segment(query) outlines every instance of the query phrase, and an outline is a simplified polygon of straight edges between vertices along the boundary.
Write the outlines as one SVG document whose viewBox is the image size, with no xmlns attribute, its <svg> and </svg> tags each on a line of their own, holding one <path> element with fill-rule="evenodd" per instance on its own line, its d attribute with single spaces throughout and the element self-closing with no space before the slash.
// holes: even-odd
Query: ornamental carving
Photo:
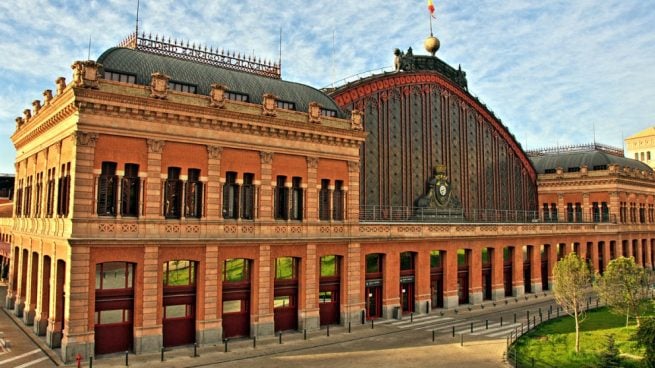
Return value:
<svg viewBox="0 0 655 368">
<path fill-rule="evenodd" d="M 309 103 L 308 112 L 308 122 L 311 123 L 320 123 L 321 119 L 320 110 L 320 105 L 317 103 L 313 101 Z"/>
<path fill-rule="evenodd" d="M 86 61 L 77 61 L 72 64 L 71 67 L 73 70 L 73 82 L 72 82 L 75 87 L 91 88 L 98 89 L 98 70 L 101 65 L 91 60 Z"/>
<path fill-rule="evenodd" d="M 48 106 L 53 98 L 52 91 L 53 90 L 47 89 L 43 91 L 44 101 L 44 106 Z"/>
<path fill-rule="evenodd" d="M 208 155 L 210 159 L 220 159 L 223 149 L 222 147 L 216 146 L 207 145 Z"/>
<path fill-rule="evenodd" d="M 41 105 L 41 101 L 39 100 L 35 100 L 32 102 L 33 110 L 33 114 L 36 115 L 40 110 L 42 106 Z"/>
<path fill-rule="evenodd" d="M 156 153 L 161 154 L 165 143 L 165 141 L 161 140 L 148 139 L 147 141 L 148 151 L 150 153 Z"/>
<path fill-rule="evenodd" d="M 25 123 L 29 122 L 32 116 L 31 114 L 31 110 L 29 109 L 25 109 L 23 112 L 23 119 Z"/>
<path fill-rule="evenodd" d="M 272 164 L 273 157 L 273 153 L 271 152 L 260 152 L 261 163 L 264 164 Z"/>
<path fill-rule="evenodd" d="M 356 109 L 352 111 L 351 116 L 351 129 L 360 131 L 363 130 L 363 117 L 364 115 L 362 111 Z"/>
<path fill-rule="evenodd" d="M 217 108 L 223 108 L 225 104 L 225 96 L 226 86 L 219 84 L 211 84 L 210 99 L 210 106 Z"/>
<path fill-rule="evenodd" d="M 16 117 L 15 120 L 16 124 L 16 128 L 17 130 L 21 128 L 24 123 L 24 121 L 22 117 Z"/>
<path fill-rule="evenodd" d="M 263 95 L 262 108 L 262 114 L 266 116 L 276 116 L 276 96 L 275 96 L 271 94 L 267 93 Z"/>
<path fill-rule="evenodd" d="M 170 79 L 170 77 L 164 74 L 157 72 L 151 74 L 151 80 L 150 97 L 161 99 L 166 99 L 168 90 L 168 82 Z"/>
<path fill-rule="evenodd" d="M 307 165 L 308 169 L 317 169 L 318 165 L 318 158 L 314 157 L 307 157 Z"/>
<path fill-rule="evenodd" d="M 78 146 L 84 146 L 95 147 L 98 138 L 98 134 L 96 133 L 88 133 L 80 131 L 77 131 L 73 133 L 77 147 Z"/>
<path fill-rule="evenodd" d="M 66 81 L 65 77 L 60 77 L 56 79 L 55 84 L 56 82 L 56 87 L 57 95 L 61 95 L 65 89 L 66 87 Z"/>
<path fill-rule="evenodd" d="M 348 163 L 348 167 L 349 173 L 359 173 L 360 163 L 357 161 L 349 161 Z"/>
</svg>

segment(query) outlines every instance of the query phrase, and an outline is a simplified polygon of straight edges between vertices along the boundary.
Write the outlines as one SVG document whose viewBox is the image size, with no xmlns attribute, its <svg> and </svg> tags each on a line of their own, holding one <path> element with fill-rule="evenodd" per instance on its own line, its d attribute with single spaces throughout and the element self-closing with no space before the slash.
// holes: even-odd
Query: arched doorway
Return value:
<svg viewBox="0 0 655 368">
<path fill-rule="evenodd" d="M 415 253 L 411 252 L 404 252 L 400 254 L 400 291 L 401 310 L 403 314 L 413 313 L 415 309 Z"/>
<path fill-rule="evenodd" d="M 457 258 L 458 270 L 457 279 L 458 301 L 460 305 L 469 303 L 469 297 L 470 275 L 469 269 L 470 261 L 470 250 L 466 249 L 457 249 Z"/>
<path fill-rule="evenodd" d="M 430 270 L 431 302 L 433 308 L 443 308 L 443 260 L 445 257 L 446 251 L 434 250 L 430 254 Z"/>
<path fill-rule="evenodd" d="M 382 280 L 383 274 L 383 254 L 366 254 L 365 286 L 366 312 L 366 319 L 374 319 L 382 317 L 382 288 L 383 284 Z"/>
<path fill-rule="evenodd" d="M 95 354 L 104 354 L 132 350 L 133 344 L 133 319 L 134 297 L 134 264 L 125 262 L 104 262 L 96 265 L 95 302 L 95 322 L 94 326 L 95 336 Z"/>
<path fill-rule="evenodd" d="M 333 255 L 328 255 L 320 258 L 320 271 L 319 294 L 319 301 L 320 325 L 340 324 L 340 257 Z"/>
<path fill-rule="evenodd" d="M 280 257 L 275 260 L 274 302 L 274 325 L 275 331 L 296 330 L 298 327 L 298 258 L 292 257 Z"/>
<path fill-rule="evenodd" d="M 162 275 L 163 285 L 163 345 L 166 347 L 190 344 L 195 343 L 195 321 L 196 299 L 196 262 L 188 260 L 171 260 L 163 263 L 163 271 Z"/>
<path fill-rule="evenodd" d="M 481 254 L 482 272 L 482 286 L 483 300 L 492 300 L 492 270 L 493 252 L 494 252 L 493 248 L 482 248 Z"/>
<path fill-rule="evenodd" d="M 231 259 L 225 260 L 223 266 L 222 301 L 222 315 L 223 337 L 226 338 L 249 336 L 250 332 L 250 306 L 251 284 L 251 274 L 250 270 L 252 261 L 239 258 L 241 259 Z"/>
</svg>

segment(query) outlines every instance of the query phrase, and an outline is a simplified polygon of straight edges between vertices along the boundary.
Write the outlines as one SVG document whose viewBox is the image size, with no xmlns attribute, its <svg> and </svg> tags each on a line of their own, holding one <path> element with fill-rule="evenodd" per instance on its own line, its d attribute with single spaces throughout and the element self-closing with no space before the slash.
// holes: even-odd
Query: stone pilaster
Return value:
<svg viewBox="0 0 655 368">
<path fill-rule="evenodd" d="M 25 254 L 24 249 L 20 249 L 19 254 L 18 265 L 17 263 L 18 276 L 17 278 L 18 284 L 16 288 L 16 295 L 15 304 L 14 315 L 20 318 L 24 317 L 23 316 L 23 312 L 25 307 L 25 302 L 27 277 L 26 277 L 28 269 L 27 268 L 27 261 L 25 258 Z"/>
<path fill-rule="evenodd" d="M 48 263 L 43 255 L 43 248 L 42 246 L 39 261 L 40 265 L 39 268 L 40 272 L 39 276 L 39 280 L 41 280 L 37 302 L 36 316 L 34 324 L 34 331 L 37 336 L 45 336 L 48 324 L 48 318 L 50 310 L 51 280 L 52 275 L 51 271 L 55 266 L 50 258 Z"/>
<path fill-rule="evenodd" d="M 318 261 L 316 251 L 316 244 L 310 244 L 312 243 L 306 245 L 306 256 L 304 260 L 304 277 L 303 281 L 304 285 L 304 310 L 299 311 L 301 324 L 299 326 L 300 329 L 314 330 L 320 328 L 320 321 L 318 301 L 319 288 L 318 283 L 319 278 L 317 269 Z"/>
<path fill-rule="evenodd" d="M 306 203 L 307 213 L 307 221 L 313 222 L 318 220 L 318 193 L 317 188 L 318 182 L 317 173 L 318 163 L 318 159 L 314 157 L 307 157 L 307 199 Z"/>
<path fill-rule="evenodd" d="M 273 195 L 272 184 L 273 180 L 272 175 L 272 171 L 273 153 L 269 152 L 260 152 L 261 164 L 261 183 L 259 199 L 259 210 L 260 219 L 265 220 L 272 220 L 273 216 Z"/>
<path fill-rule="evenodd" d="M 158 259 L 158 246 L 147 246 L 144 248 L 143 283 L 142 326 L 135 328 L 134 344 L 136 353 L 151 351 L 158 351 L 163 345 L 162 325 L 157 316 L 159 306 L 158 297 L 161 281 L 159 277 L 160 267 Z"/>
<path fill-rule="evenodd" d="M 89 293 L 90 247 L 76 245 L 75 247 L 70 247 L 67 266 L 65 289 L 65 310 L 64 314 L 65 322 L 61 346 L 62 356 L 65 362 L 73 362 L 78 353 L 84 358 L 94 355 L 94 331 L 89 325 Z"/>
<path fill-rule="evenodd" d="M 94 181 L 93 168 L 94 163 L 95 147 L 98 137 L 97 133 L 89 133 L 78 131 L 74 133 L 74 140 L 76 152 L 75 160 L 71 161 L 71 196 L 70 200 L 72 211 L 69 212 L 69 217 L 90 217 L 95 213 L 94 204 Z"/>
<path fill-rule="evenodd" d="M 453 247 L 448 249 L 448 250 L 443 258 L 444 262 L 444 295 L 443 300 L 445 309 L 452 308 L 459 306 L 458 289 L 458 282 L 457 277 L 458 273 L 457 254 L 457 249 Z"/>
<path fill-rule="evenodd" d="M 220 181 L 220 172 L 222 151 L 222 147 L 214 146 L 207 146 L 208 154 L 208 180 L 206 186 L 207 209 L 206 214 L 206 218 L 209 220 L 217 220 L 222 218 L 222 193 Z"/>
<path fill-rule="evenodd" d="M 359 222 L 359 194 L 360 192 L 359 187 L 360 165 L 359 161 L 348 161 L 348 168 L 349 176 L 348 189 L 346 199 L 345 219 L 349 222 Z"/>
<path fill-rule="evenodd" d="M 482 261 L 481 256 L 482 256 L 480 247 L 472 247 L 472 249 L 467 251 L 470 253 L 468 258 L 469 264 L 469 304 L 478 304 L 483 301 L 482 278 Z"/>
<path fill-rule="evenodd" d="M 497 245 L 493 248 L 492 263 L 492 300 L 499 300 L 505 298 L 504 283 L 504 268 L 503 249 L 503 245 Z"/>
<path fill-rule="evenodd" d="M 359 243 L 348 243 L 348 252 L 346 256 L 344 270 L 346 271 L 342 277 L 342 285 L 346 286 L 343 293 L 346 302 L 342 307 L 341 319 L 345 325 L 349 322 L 354 323 L 360 322 L 360 317 L 365 306 L 363 297 L 364 289 L 361 283 L 362 279 L 361 251 L 361 247 Z"/>
<path fill-rule="evenodd" d="M 529 258 L 531 267 L 531 271 L 530 275 L 531 279 L 531 289 L 533 293 L 538 293 L 542 291 L 541 263 L 540 250 L 540 246 L 529 246 Z"/>
<path fill-rule="evenodd" d="M 274 319 L 272 302 L 271 298 L 273 294 L 273 290 L 271 249 L 270 245 L 259 245 L 259 276 L 257 280 L 259 286 L 254 288 L 258 291 L 258 305 L 257 314 L 253 322 L 252 330 L 256 336 L 269 336 L 274 334 Z"/>
<path fill-rule="evenodd" d="M 512 261 L 512 292 L 513 296 L 518 297 L 523 296 L 525 291 L 524 284 L 523 259 L 523 252 L 521 246 L 514 246 Z"/>
<path fill-rule="evenodd" d="M 148 151 L 148 166 L 146 185 L 144 189 L 145 191 L 145 218 L 154 219 L 163 219 L 162 206 L 162 196 L 161 171 L 162 169 L 161 164 L 163 146 L 165 142 L 160 140 L 147 139 Z"/>
<path fill-rule="evenodd" d="M 196 340 L 199 344 L 204 345 L 215 344 L 221 342 L 222 330 L 221 320 L 217 314 L 218 310 L 217 305 L 219 304 L 218 289 L 218 282 L 219 278 L 218 271 L 218 246 L 205 246 L 205 264 L 204 289 L 204 314 L 198 322 L 199 326 L 196 336 Z"/>
<path fill-rule="evenodd" d="M 430 249 L 423 249 L 416 253 L 415 264 L 416 262 L 415 273 L 415 280 L 416 290 L 415 305 L 414 309 L 416 313 L 429 313 L 432 306 L 431 307 L 430 282 Z"/>
<path fill-rule="evenodd" d="M 30 252 L 28 256 L 27 288 L 25 295 L 26 295 L 25 302 L 25 306 L 23 314 L 23 323 L 28 326 L 33 326 L 36 310 L 37 295 L 38 285 L 39 269 L 38 256 L 35 263 L 35 257 L 33 252 Z"/>
</svg>

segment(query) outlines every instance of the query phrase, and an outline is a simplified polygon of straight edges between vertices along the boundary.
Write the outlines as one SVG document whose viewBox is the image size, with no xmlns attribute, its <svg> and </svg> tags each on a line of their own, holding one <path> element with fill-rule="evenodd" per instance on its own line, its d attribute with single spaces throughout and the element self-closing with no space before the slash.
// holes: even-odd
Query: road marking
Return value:
<svg viewBox="0 0 655 368">
<path fill-rule="evenodd" d="M 49 357 L 45 356 L 41 358 L 15 367 L 16 368 L 23 368 L 28 367 L 41 362 L 48 359 L 48 358 Z"/>
<path fill-rule="evenodd" d="M 413 319 L 413 323 L 415 324 L 421 322 L 429 321 L 437 319 L 446 318 L 438 315 L 432 315 L 434 316 L 414 317 Z M 395 325 L 404 324 L 408 323 L 412 323 L 410 319 L 405 318 L 401 321 L 398 321 L 391 324 Z"/>
<path fill-rule="evenodd" d="M 0 365 L 2 365 L 16 360 L 21 359 L 25 357 L 41 351 L 40 349 L 35 349 L 35 350 L 22 354 L 18 356 L 13 357 L 2 361 L 0 361 Z"/>
<path fill-rule="evenodd" d="M 404 329 L 405 328 L 419 327 L 419 326 L 431 324 L 437 324 L 446 322 L 450 320 L 452 320 L 452 318 L 448 317 L 439 317 L 439 319 L 437 320 L 433 320 L 418 322 L 419 323 L 415 322 L 414 323 L 408 322 L 408 323 L 404 325 L 400 325 L 396 326 L 396 327 Z"/>
</svg>

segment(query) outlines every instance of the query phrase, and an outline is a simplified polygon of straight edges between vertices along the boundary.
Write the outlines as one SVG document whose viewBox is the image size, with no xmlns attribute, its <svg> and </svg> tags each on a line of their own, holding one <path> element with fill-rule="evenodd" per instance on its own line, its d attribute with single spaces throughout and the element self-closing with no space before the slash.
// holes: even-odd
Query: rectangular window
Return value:
<svg viewBox="0 0 655 368">
<path fill-rule="evenodd" d="M 333 194 L 333 220 L 338 221 L 342 221 L 344 218 L 344 201 L 343 180 L 335 180 L 335 188 Z"/>
<path fill-rule="evenodd" d="M 366 256 L 366 273 L 377 273 L 382 272 L 382 256 L 379 254 L 370 254 Z"/>
<path fill-rule="evenodd" d="M 592 205 L 592 212 L 593 222 L 600 222 L 600 210 L 599 203 L 597 202 L 593 202 Z"/>
<path fill-rule="evenodd" d="M 119 309 L 115 310 L 104 310 L 95 312 L 95 325 L 106 324 L 112 324 L 130 322 L 131 320 L 131 310 L 125 309 Z"/>
<path fill-rule="evenodd" d="M 289 218 L 288 203 L 288 188 L 286 188 L 286 176 L 278 176 L 276 181 L 275 196 L 275 219 L 287 220 Z"/>
<path fill-rule="evenodd" d="M 129 163 L 125 165 L 125 173 L 122 179 L 122 186 L 121 190 L 122 194 L 122 199 L 121 215 L 128 217 L 138 217 L 139 211 L 140 182 L 140 178 L 138 177 L 139 165 Z"/>
<path fill-rule="evenodd" d="M 491 260 L 489 248 L 482 248 L 481 255 L 481 260 L 483 265 L 489 265 L 491 262 Z"/>
<path fill-rule="evenodd" d="M 117 164 L 114 162 L 108 162 L 102 162 L 101 173 L 98 179 L 97 200 L 97 214 L 100 216 L 116 216 L 116 205 L 117 183 L 116 168 Z"/>
<path fill-rule="evenodd" d="M 574 222 L 574 216 L 573 203 L 567 203 L 567 222 Z"/>
<path fill-rule="evenodd" d="M 601 216 L 602 222 L 609 222 L 609 210 L 607 202 L 601 202 Z"/>
<path fill-rule="evenodd" d="M 321 179 L 321 188 L 319 192 L 319 220 L 326 221 L 330 220 L 330 194 L 329 187 L 330 179 Z"/>
<path fill-rule="evenodd" d="M 35 217 L 41 217 L 42 203 L 43 180 L 43 172 L 37 174 L 36 193 L 36 200 Z"/>
<path fill-rule="evenodd" d="M 404 252 L 400 254 L 400 270 L 413 270 L 414 268 L 414 257 L 412 253 L 410 252 Z"/>
<path fill-rule="evenodd" d="M 320 258 L 320 277 L 331 277 L 338 276 L 338 258 L 334 254 L 329 256 L 324 256 Z"/>
<path fill-rule="evenodd" d="M 433 268 L 439 268 L 443 267 L 442 256 L 441 252 L 437 250 L 433 251 L 431 251 L 430 256 L 430 267 Z"/>
<path fill-rule="evenodd" d="M 651 159 L 651 151 L 647 151 L 646 153 L 646 157 L 647 161 L 650 161 Z"/>
<path fill-rule="evenodd" d="M 293 102 L 280 100 L 276 100 L 276 104 L 277 108 L 282 109 L 292 110 L 296 110 L 295 103 Z"/>
<path fill-rule="evenodd" d="M 228 282 L 240 282 L 249 280 L 249 263 L 247 259 L 238 258 L 240 259 L 229 259 L 224 261 L 223 276 L 223 281 Z"/>
<path fill-rule="evenodd" d="M 237 179 L 237 172 L 226 172 L 226 181 L 223 190 L 223 219 L 237 219 L 239 215 L 239 187 L 236 181 Z"/>
<path fill-rule="evenodd" d="M 70 163 L 66 163 L 61 166 L 61 170 L 60 175 L 58 186 L 59 188 L 57 206 L 57 214 L 64 217 L 68 216 L 69 212 L 70 198 L 70 187 L 71 183 L 70 168 Z"/>
<path fill-rule="evenodd" d="M 177 167 L 168 167 L 168 177 L 165 182 L 164 187 L 164 214 L 165 218 L 172 219 L 180 218 L 181 216 L 182 186 L 182 182 L 179 178 L 181 169 Z"/>
<path fill-rule="evenodd" d="M 96 265 L 96 289 L 100 290 L 117 289 L 133 288 L 133 284 L 134 264 L 125 262 L 107 262 Z"/>
<path fill-rule="evenodd" d="M 255 210 L 255 197 L 254 174 L 252 173 L 244 173 L 243 180 L 243 184 L 241 190 L 242 193 L 241 198 L 242 201 L 241 206 L 242 210 L 241 219 L 252 220 L 255 218 L 254 208 Z"/>
<path fill-rule="evenodd" d="M 247 94 L 229 91 L 225 93 L 225 97 L 230 100 L 245 102 L 249 102 L 249 97 Z"/>
<path fill-rule="evenodd" d="M 319 303 L 331 303 L 332 301 L 332 291 L 323 291 L 319 292 Z"/>
<path fill-rule="evenodd" d="M 543 212 L 544 222 L 551 222 L 550 212 L 549 205 L 548 203 L 544 203 L 543 206 Z"/>
<path fill-rule="evenodd" d="M 164 311 L 164 318 L 168 319 L 171 318 L 184 318 L 193 316 L 193 310 L 192 305 L 186 304 L 181 304 L 177 305 L 169 305 L 165 306 Z"/>
<path fill-rule="evenodd" d="M 27 177 L 27 184 L 25 188 L 25 194 L 24 192 L 25 199 L 24 210 L 24 214 L 27 218 L 31 216 L 32 190 L 32 179 L 33 177 L 31 175 Z"/>
<path fill-rule="evenodd" d="M 279 308 L 292 307 L 293 298 L 292 297 L 287 295 L 288 296 L 275 296 L 274 299 L 274 308 Z"/>
<path fill-rule="evenodd" d="M 552 222 L 558 222 L 558 215 L 557 206 L 555 203 L 551 203 L 551 218 Z"/>
<path fill-rule="evenodd" d="M 168 81 L 168 88 L 175 91 L 195 94 L 196 92 L 196 86 L 194 85 L 177 82 L 172 81 Z"/>
<path fill-rule="evenodd" d="M 163 286 L 188 286 L 195 285 L 195 262 L 187 260 L 174 260 L 163 263 Z"/>
<path fill-rule="evenodd" d="M 15 213 L 17 217 L 21 217 L 23 214 L 23 179 L 18 180 L 18 188 L 16 192 L 16 196 Z"/>
<path fill-rule="evenodd" d="M 104 79 L 118 82 L 135 84 L 136 83 L 136 79 L 135 75 L 132 75 L 128 74 L 109 71 L 105 71 L 104 74 Z"/>
<path fill-rule="evenodd" d="M 223 303 L 223 313 L 237 313 L 242 312 L 242 300 L 224 300 Z"/>
<path fill-rule="evenodd" d="M 291 280 L 296 279 L 297 275 L 296 274 L 296 269 L 297 263 L 296 258 L 292 257 L 282 257 L 276 258 L 275 279 L 278 280 Z"/>
<path fill-rule="evenodd" d="M 458 266 L 464 266 L 468 265 L 468 252 L 464 249 L 458 249 L 457 254 L 457 258 Z"/>
<path fill-rule="evenodd" d="M 583 221 L 582 214 L 582 210 L 581 203 L 575 203 L 575 221 L 577 222 L 581 222 Z"/>
<path fill-rule="evenodd" d="M 298 177 L 292 177 L 291 200 L 291 209 L 290 220 L 297 220 L 301 221 L 303 218 L 303 212 L 304 208 L 303 203 L 303 199 L 304 192 L 301 184 L 302 178 Z"/>
<path fill-rule="evenodd" d="M 203 184 L 200 180 L 200 169 L 188 169 L 188 179 L 186 185 L 185 202 L 185 216 L 191 218 L 202 218 L 203 192 Z"/>
<path fill-rule="evenodd" d="M 323 108 L 320 108 L 320 113 L 322 116 L 329 117 L 336 117 L 337 113 L 335 110 Z"/>
</svg>

